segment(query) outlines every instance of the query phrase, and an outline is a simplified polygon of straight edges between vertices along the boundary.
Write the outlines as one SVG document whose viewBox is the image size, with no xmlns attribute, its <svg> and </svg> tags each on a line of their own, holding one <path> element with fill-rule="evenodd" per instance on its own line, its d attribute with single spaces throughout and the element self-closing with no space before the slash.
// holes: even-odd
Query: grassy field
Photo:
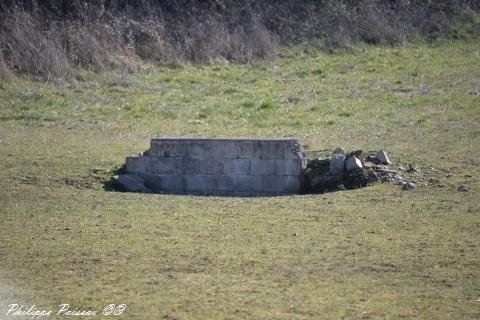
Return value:
<svg viewBox="0 0 480 320">
<path fill-rule="evenodd" d="M 108 303 L 128 305 L 122 319 L 480 319 L 480 38 L 466 41 L 446 41 L 433 44 L 419 43 L 397 48 L 360 45 L 348 52 L 324 53 L 319 43 L 282 49 L 274 59 L 249 65 L 236 65 L 220 60 L 208 65 L 145 66 L 135 75 L 118 71 L 99 74 L 84 71 L 76 81 L 60 84 L 33 82 L 20 79 L 0 85 L 0 319 L 11 319 L 5 315 L 9 302 L 56 310 L 58 304 L 69 303 L 72 308 L 100 310 Z M 419 188 L 409 192 L 388 184 L 379 184 L 362 189 L 318 195 L 301 195 L 265 198 L 201 197 L 121 193 L 109 191 L 104 185 L 127 155 L 145 150 L 152 136 L 244 137 L 295 137 L 310 150 L 332 149 L 337 146 L 367 150 L 387 149 L 392 160 L 415 164 L 421 172 Z M 469 193 L 456 190 L 462 184 L 469 188 Z"/>
</svg>

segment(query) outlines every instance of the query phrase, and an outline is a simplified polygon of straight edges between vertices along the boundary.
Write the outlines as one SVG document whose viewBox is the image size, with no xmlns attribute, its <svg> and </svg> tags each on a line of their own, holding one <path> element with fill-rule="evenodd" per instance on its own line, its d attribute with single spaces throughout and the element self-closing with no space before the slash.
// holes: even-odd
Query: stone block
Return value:
<svg viewBox="0 0 480 320">
<path fill-rule="evenodd" d="M 149 157 L 139 156 L 128 156 L 126 159 L 126 172 L 129 173 L 141 173 L 148 172 L 150 169 L 150 159 Z"/>
<path fill-rule="evenodd" d="M 263 190 L 267 192 L 271 192 L 286 193 L 287 191 L 287 187 L 286 189 L 288 178 L 288 176 L 264 175 L 266 176 L 263 176 Z"/>
<path fill-rule="evenodd" d="M 236 176 L 234 175 L 213 175 L 209 177 L 209 189 L 215 191 L 233 191 L 235 186 Z"/>
<path fill-rule="evenodd" d="M 282 140 L 269 140 L 261 142 L 261 158 L 264 159 L 284 159 L 285 157 L 285 150 L 284 141 Z"/>
<path fill-rule="evenodd" d="M 353 171 L 356 170 L 361 170 L 363 167 L 361 162 L 356 156 L 352 156 L 348 158 L 345 163 L 345 168 L 347 172 Z"/>
<path fill-rule="evenodd" d="M 261 145 L 262 144 L 257 141 L 247 140 L 241 140 L 237 142 L 236 142 L 235 146 L 236 150 L 236 157 L 242 159 L 262 158 L 261 157 Z"/>
<path fill-rule="evenodd" d="M 343 174 L 345 170 L 344 168 L 345 162 L 345 157 L 343 156 L 338 155 L 331 158 L 329 166 L 329 170 L 330 174 L 334 175 L 334 176 Z"/>
<path fill-rule="evenodd" d="M 138 174 L 125 174 L 123 175 L 116 175 L 113 177 L 113 181 L 116 186 L 124 190 L 124 191 L 133 192 L 142 192 L 147 193 L 152 191 L 145 185 L 145 180 Z"/>
<path fill-rule="evenodd" d="M 213 174 L 213 162 L 210 160 L 186 159 L 175 159 L 175 172 L 182 175 L 193 174 Z"/>
<path fill-rule="evenodd" d="M 185 191 L 210 191 L 211 183 L 211 179 L 209 179 L 213 176 L 207 175 L 191 174 L 189 175 L 184 175 L 183 178 L 183 187 Z"/>
<path fill-rule="evenodd" d="M 223 166 L 224 174 L 249 174 L 250 172 L 250 160 L 246 159 L 225 159 L 223 162 Z"/>
<path fill-rule="evenodd" d="M 161 174 L 172 174 L 176 172 L 176 167 L 175 162 L 176 160 L 172 158 L 150 158 L 150 170 L 145 172 L 148 172 L 146 173 Z"/>
<path fill-rule="evenodd" d="M 391 164 L 391 162 L 389 158 L 387 153 L 383 150 L 379 150 L 376 155 L 376 159 L 381 163 L 386 165 Z"/>
<path fill-rule="evenodd" d="M 263 176 L 259 175 L 259 176 L 252 175 L 252 191 L 256 192 L 260 192 L 264 190 L 263 181 Z"/>
<path fill-rule="evenodd" d="M 202 160 L 211 159 L 212 157 L 212 145 L 211 141 L 204 141 L 202 140 L 197 142 L 198 141 L 189 142 L 185 143 L 185 147 L 186 149 L 185 153 L 186 155 L 185 157 L 189 159 L 198 159 Z"/>
<path fill-rule="evenodd" d="M 288 192 L 297 192 L 301 191 L 301 177 L 299 176 L 289 176 L 287 177 L 286 190 Z"/>
<path fill-rule="evenodd" d="M 183 189 L 183 177 L 175 174 L 170 174 L 172 175 L 162 175 L 161 180 L 161 185 L 164 191 L 165 190 L 173 190 L 178 191 Z"/>
<path fill-rule="evenodd" d="M 212 158 L 215 159 L 228 159 L 237 158 L 237 151 L 236 142 L 233 140 L 218 140 L 212 143 Z"/>
<path fill-rule="evenodd" d="M 250 160 L 250 173 L 253 175 L 274 175 L 275 173 L 275 160 L 259 159 L 254 159 Z"/>
<path fill-rule="evenodd" d="M 151 142 L 149 151 L 151 156 L 166 158 L 186 158 L 188 150 L 186 144 L 182 143 L 181 139 L 152 139 Z"/>
<path fill-rule="evenodd" d="M 253 186 L 253 177 L 255 176 L 249 175 L 237 175 L 236 177 L 235 186 L 235 190 L 238 191 L 242 192 L 245 191 L 251 191 Z"/>
<path fill-rule="evenodd" d="M 298 176 L 301 175 L 303 169 L 302 166 L 302 161 L 299 159 L 294 160 L 292 159 L 288 159 L 278 160 L 279 159 L 275 160 L 275 174 L 278 175 L 289 175 L 294 176 L 294 175 Z"/>
<path fill-rule="evenodd" d="M 247 159 L 224 159 L 222 160 L 215 160 L 211 163 L 213 163 L 213 174 L 225 174 L 227 175 L 232 174 L 250 174 L 250 161 Z"/>
</svg>

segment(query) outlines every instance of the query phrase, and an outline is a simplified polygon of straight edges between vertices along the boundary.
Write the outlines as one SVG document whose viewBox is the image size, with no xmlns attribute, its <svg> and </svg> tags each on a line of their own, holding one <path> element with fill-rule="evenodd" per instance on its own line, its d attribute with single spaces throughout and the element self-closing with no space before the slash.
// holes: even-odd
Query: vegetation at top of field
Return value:
<svg viewBox="0 0 480 320">
<path fill-rule="evenodd" d="M 24 0 L 20 1 L 2 0 L 0 4 L 0 79 L 11 79 L 18 75 L 28 76 L 33 79 L 69 79 L 78 75 L 80 69 L 99 70 L 123 69 L 135 72 L 144 61 L 167 65 L 176 65 L 185 62 L 212 63 L 216 58 L 234 62 L 250 62 L 274 56 L 280 46 L 293 45 L 312 40 L 321 41 L 323 48 L 327 51 L 352 48 L 358 42 L 387 45 L 403 45 L 419 39 L 428 40 L 447 38 L 470 38 L 479 34 L 478 11 L 480 7 L 476 1 L 462 0 L 435 1 L 375 0 L 349 1 L 317 1 L 299 0 L 275 1 L 271 0 L 257 1 L 244 0 L 188 1 L 125 0 L 79 1 L 51 0 L 46 1 Z M 456 27 L 459 23 L 465 27 L 460 30 Z"/>
</svg>

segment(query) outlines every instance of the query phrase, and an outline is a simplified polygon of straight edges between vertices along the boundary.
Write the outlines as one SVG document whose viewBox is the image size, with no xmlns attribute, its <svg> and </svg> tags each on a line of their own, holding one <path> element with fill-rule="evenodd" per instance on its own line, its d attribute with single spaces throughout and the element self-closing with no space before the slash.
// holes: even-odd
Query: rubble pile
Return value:
<svg viewBox="0 0 480 320">
<path fill-rule="evenodd" d="M 320 193 L 343 190 L 360 188 L 376 182 L 387 182 L 402 186 L 403 190 L 411 190 L 417 187 L 414 182 L 408 182 L 408 173 L 419 173 L 413 165 L 406 166 L 398 164 L 395 168 L 384 149 L 377 152 L 373 151 L 365 153 L 361 150 L 357 150 L 352 152 L 348 152 L 343 148 L 340 147 L 335 149 L 330 157 L 325 158 L 319 157 L 309 160 L 303 174 L 302 185 L 304 191 L 308 193 Z"/>
</svg>

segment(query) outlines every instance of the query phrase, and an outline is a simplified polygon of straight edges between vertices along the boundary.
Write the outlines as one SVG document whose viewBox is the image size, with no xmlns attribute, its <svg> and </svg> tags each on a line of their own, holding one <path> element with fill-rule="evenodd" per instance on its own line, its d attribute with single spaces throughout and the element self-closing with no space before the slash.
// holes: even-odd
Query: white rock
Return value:
<svg viewBox="0 0 480 320">
<path fill-rule="evenodd" d="M 356 156 L 352 156 L 347 159 L 345 166 L 347 172 L 355 170 L 362 169 L 363 167 L 361 162 Z"/>
<path fill-rule="evenodd" d="M 137 174 L 125 174 L 123 175 L 115 175 L 113 178 L 114 183 L 121 188 L 126 191 L 133 192 L 151 192 L 145 185 L 145 181 Z"/>
<path fill-rule="evenodd" d="M 345 149 L 341 147 L 337 147 L 333 152 L 332 154 L 336 155 L 335 154 L 345 155 L 346 153 L 346 149 Z"/>
<path fill-rule="evenodd" d="M 377 151 L 376 158 L 380 163 L 385 164 L 390 164 L 391 162 L 387 154 L 384 150 Z"/>
<path fill-rule="evenodd" d="M 331 175 L 340 175 L 344 173 L 345 157 L 340 155 L 338 155 L 331 158 L 329 166 L 329 171 Z"/>
</svg>

